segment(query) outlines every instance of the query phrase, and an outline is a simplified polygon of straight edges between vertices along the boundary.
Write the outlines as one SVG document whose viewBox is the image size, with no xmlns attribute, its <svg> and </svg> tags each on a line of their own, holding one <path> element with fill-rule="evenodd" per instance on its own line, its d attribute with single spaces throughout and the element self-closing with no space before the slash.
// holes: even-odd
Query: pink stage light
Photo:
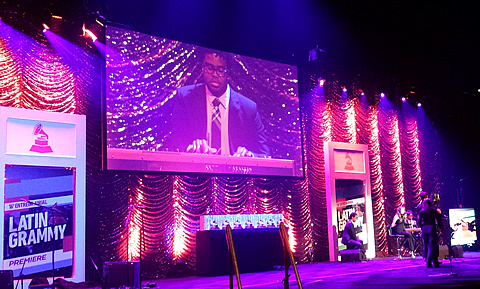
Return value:
<svg viewBox="0 0 480 289">
<path fill-rule="evenodd" d="M 97 39 L 96 35 L 88 29 L 84 28 L 86 27 L 84 25 L 83 28 L 84 36 L 86 36 L 91 39 L 94 43 Z"/>
<path fill-rule="evenodd" d="M 47 30 L 50 30 L 49 26 L 46 24 L 44 23 L 42 24 L 44 28 L 43 30 L 44 34 Z"/>
<path fill-rule="evenodd" d="M 382 91 L 380 94 L 381 99 L 382 98 L 386 97 L 385 96 L 385 95 Z"/>
<path fill-rule="evenodd" d="M 173 253 L 176 259 L 181 259 L 185 253 L 187 249 L 186 239 L 185 238 L 186 236 L 184 228 L 180 227 L 176 227 L 174 235 L 173 248 Z"/>
<path fill-rule="evenodd" d="M 141 243 L 140 245 L 141 232 L 141 228 L 139 227 L 134 227 L 129 224 L 129 229 L 128 227 L 129 232 L 128 245 L 129 248 L 128 253 L 128 257 L 127 255 L 128 260 L 138 260 L 140 255 L 140 249 Z"/>
<path fill-rule="evenodd" d="M 321 87 L 323 87 L 326 81 L 326 79 L 318 78 L 318 85 Z"/>
</svg>

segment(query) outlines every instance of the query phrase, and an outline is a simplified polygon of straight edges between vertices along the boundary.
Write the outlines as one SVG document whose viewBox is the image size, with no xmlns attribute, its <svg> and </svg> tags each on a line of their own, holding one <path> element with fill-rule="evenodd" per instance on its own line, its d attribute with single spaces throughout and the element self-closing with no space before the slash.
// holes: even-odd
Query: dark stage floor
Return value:
<svg viewBox="0 0 480 289">
<path fill-rule="evenodd" d="M 480 252 L 465 252 L 463 258 L 456 258 L 452 260 L 452 270 L 449 260 L 443 260 L 439 268 L 427 269 L 421 257 L 397 260 L 392 257 L 354 263 L 327 262 L 297 265 L 303 288 L 459 288 L 480 288 Z M 163 289 L 185 289 L 203 288 L 208 289 L 229 288 L 229 276 L 206 277 L 192 276 L 183 278 L 151 280 L 141 282 L 144 288 L 148 285 Z M 267 271 L 269 272 L 249 273 L 241 274 L 242 288 L 284 288 L 282 282 L 284 271 Z M 290 270 L 290 288 L 298 288 L 293 270 Z M 450 275 L 452 271 L 455 275 Z M 235 283 L 234 288 L 238 288 Z M 82 288 L 76 286 L 73 288 Z"/>
<path fill-rule="evenodd" d="M 452 271 L 458 276 L 450 276 L 450 267 L 449 260 L 443 260 L 440 268 L 425 269 L 425 264 L 421 257 L 398 260 L 391 258 L 376 259 L 369 261 L 353 263 L 327 262 L 297 265 L 303 288 L 426 288 L 453 287 L 480 288 L 480 252 L 465 252 L 463 258 L 457 258 L 452 261 Z M 228 288 L 229 284 L 228 276 L 208 277 L 200 277 L 195 276 L 186 278 L 153 280 L 144 283 L 156 284 L 157 288 L 167 289 L 196 288 Z M 284 271 L 269 271 L 267 272 L 241 274 L 242 288 L 283 288 L 282 282 Z M 293 271 L 291 269 L 290 288 L 298 288 Z"/>
</svg>

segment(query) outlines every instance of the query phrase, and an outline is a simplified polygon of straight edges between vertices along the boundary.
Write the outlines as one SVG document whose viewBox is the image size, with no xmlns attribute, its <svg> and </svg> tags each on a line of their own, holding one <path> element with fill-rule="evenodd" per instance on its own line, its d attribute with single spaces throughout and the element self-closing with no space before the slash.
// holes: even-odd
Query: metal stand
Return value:
<svg viewBox="0 0 480 289">
<path fill-rule="evenodd" d="M 20 280 L 17 281 L 17 285 L 16 285 L 15 289 L 17 289 L 21 279 L 21 285 L 22 283 L 21 288 L 23 289 L 24 285 L 24 278 L 23 271 L 26 263 L 24 259 L 24 262 L 22 266 L 22 268 L 19 275 L 20 279 Z"/>
<path fill-rule="evenodd" d="M 455 273 L 453 273 L 453 262 L 452 264 L 453 256 L 453 252 L 452 248 L 451 243 L 448 243 L 447 246 L 448 246 L 449 256 L 450 269 L 450 273 L 449 274 L 445 274 L 442 276 L 457 276 L 457 274 Z"/>
</svg>

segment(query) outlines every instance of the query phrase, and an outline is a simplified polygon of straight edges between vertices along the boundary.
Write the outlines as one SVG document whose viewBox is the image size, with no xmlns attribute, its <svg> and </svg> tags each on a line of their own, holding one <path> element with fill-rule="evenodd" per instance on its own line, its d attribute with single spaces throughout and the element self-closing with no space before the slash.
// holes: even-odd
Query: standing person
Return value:
<svg viewBox="0 0 480 289">
<path fill-rule="evenodd" d="M 438 244 L 437 225 L 440 230 L 440 234 L 444 230 L 442 221 L 440 213 L 433 207 L 431 200 L 428 199 L 424 201 L 424 207 L 422 211 L 420 211 L 419 218 L 419 224 L 422 230 L 422 235 L 424 242 L 425 247 L 426 265 L 427 268 L 432 268 L 432 264 L 435 267 L 439 267 L 440 264 L 438 260 L 439 252 Z"/>
<path fill-rule="evenodd" d="M 421 197 L 420 203 L 418 203 L 416 207 L 416 212 L 417 219 L 416 221 L 418 225 L 419 223 L 419 216 L 420 212 L 423 208 L 423 202 L 428 199 L 429 199 L 429 195 L 427 192 L 423 191 L 421 192 L 420 193 L 420 199 Z M 422 256 L 425 261 L 426 259 L 426 252 L 425 247 L 426 249 L 426 244 L 423 243 L 423 237 L 422 240 L 423 245 Z"/>
<path fill-rule="evenodd" d="M 348 250 L 349 249 L 360 249 L 364 252 L 364 248 L 363 241 L 358 238 L 355 231 L 354 223 L 356 222 L 357 218 L 357 213 L 353 212 L 349 215 L 349 221 L 347 221 L 342 234 L 342 243 L 346 245 Z"/>
<path fill-rule="evenodd" d="M 237 92 L 228 84 L 229 74 L 229 68 L 228 63 L 229 55 L 220 51 L 206 50 L 200 59 L 203 70 L 203 83 L 186 86 L 178 88 L 174 99 L 175 103 L 172 118 L 171 148 L 184 152 L 228 155 L 248 157 L 269 157 L 270 153 L 266 141 L 263 124 L 255 102 Z"/>
<path fill-rule="evenodd" d="M 410 250 L 411 258 L 415 258 L 412 235 L 410 233 L 405 230 L 405 224 L 406 218 L 405 211 L 405 207 L 401 206 L 397 208 L 396 213 L 393 219 L 391 227 L 392 229 L 393 234 L 399 235 L 403 235 L 408 245 L 408 249 Z"/>
<path fill-rule="evenodd" d="M 429 199 L 429 194 L 427 192 L 423 191 L 421 192 L 420 193 L 420 197 L 421 199 L 419 204 L 417 204 L 416 209 L 416 213 L 417 217 L 419 216 L 419 212 L 423 209 L 423 202 L 427 199 Z M 417 221 L 418 223 L 418 220 Z"/>
</svg>

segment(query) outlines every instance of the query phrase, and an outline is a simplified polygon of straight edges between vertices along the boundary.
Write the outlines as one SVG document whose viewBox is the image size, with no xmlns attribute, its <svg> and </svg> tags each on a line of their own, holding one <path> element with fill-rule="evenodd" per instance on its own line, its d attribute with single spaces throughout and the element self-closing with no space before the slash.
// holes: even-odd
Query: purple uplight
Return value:
<svg viewBox="0 0 480 289">
<path fill-rule="evenodd" d="M 361 96 L 365 96 L 365 93 L 363 92 L 362 91 Z"/>
<path fill-rule="evenodd" d="M 326 80 L 321 78 L 318 78 L 318 83 L 320 87 L 323 87 L 325 83 Z"/>
<path fill-rule="evenodd" d="M 382 91 L 380 94 L 380 97 L 384 98 L 385 96 L 385 95 Z"/>
<path fill-rule="evenodd" d="M 422 105 L 423 104 L 419 103 L 418 102 L 417 107 L 421 107 Z"/>
<path fill-rule="evenodd" d="M 347 89 L 345 88 L 343 88 L 343 92 L 347 92 Z"/>
<path fill-rule="evenodd" d="M 406 103 L 405 102 L 407 101 L 406 97 L 402 97 L 401 101 L 402 99 L 402 102 Z"/>
</svg>

